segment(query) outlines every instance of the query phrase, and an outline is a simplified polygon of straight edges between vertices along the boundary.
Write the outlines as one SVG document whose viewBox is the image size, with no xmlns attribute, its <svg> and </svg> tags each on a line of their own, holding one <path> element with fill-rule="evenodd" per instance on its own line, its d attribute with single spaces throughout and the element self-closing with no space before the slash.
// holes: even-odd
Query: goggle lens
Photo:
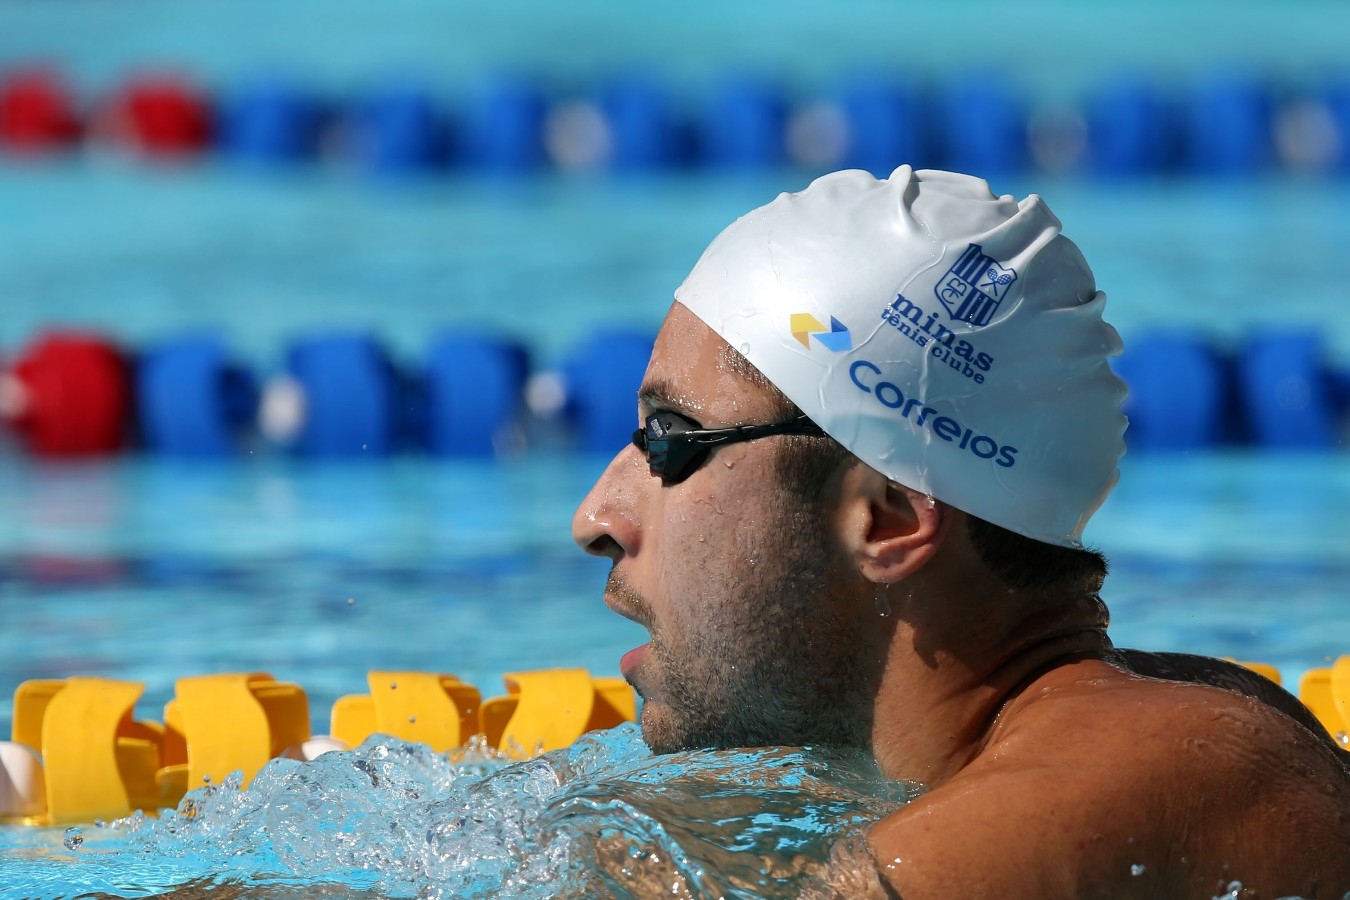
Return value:
<svg viewBox="0 0 1350 900">
<path fill-rule="evenodd" d="M 644 426 L 632 434 L 632 443 L 646 454 L 651 474 L 660 477 L 665 485 L 673 485 L 685 480 L 705 462 L 714 448 L 725 444 L 742 442 L 776 434 L 824 435 L 823 431 L 804 414 L 790 421 L 758 425 L 744 425 L 721 429 L 703 429 L 695 422 L 677 413 L 664 411 L 647 416 Z"/>
</svg>

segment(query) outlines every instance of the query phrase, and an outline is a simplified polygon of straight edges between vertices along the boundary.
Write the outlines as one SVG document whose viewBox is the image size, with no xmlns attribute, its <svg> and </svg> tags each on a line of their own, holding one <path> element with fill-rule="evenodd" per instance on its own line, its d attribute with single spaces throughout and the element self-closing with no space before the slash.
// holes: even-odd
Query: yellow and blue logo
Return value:
<svg viewBox="0 0 1350 900">
<path fill-rule="evenodd" d="M 810 338 L 814 337 L 819 344 L 829 350 L 836 352 L 842 352 L 852 349 L 851 333 L 838 319 L 831 316 L 829 329 L 810 313 L 797 313 L 790 316 L 790 330 L 793 335 L 805 348 L 810 349 Z"/>
</svg>

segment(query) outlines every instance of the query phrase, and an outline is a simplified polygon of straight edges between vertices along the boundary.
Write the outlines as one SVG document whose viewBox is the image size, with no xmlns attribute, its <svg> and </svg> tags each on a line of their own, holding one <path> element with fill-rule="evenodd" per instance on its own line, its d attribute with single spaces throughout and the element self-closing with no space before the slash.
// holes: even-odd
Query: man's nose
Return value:
<svg viewBox="0 0 1350 900">
<path fill-rule="evenodd" d="M 588 553 L 618 561 L 621 557 L 637 555 L 641 534 L 638 508 L 643 479 L 651 479 L 642 453 L 630 445 L 616 454 L 574 513 L 572 524 L 572 535 L 576 543 Z"/>
</svg>

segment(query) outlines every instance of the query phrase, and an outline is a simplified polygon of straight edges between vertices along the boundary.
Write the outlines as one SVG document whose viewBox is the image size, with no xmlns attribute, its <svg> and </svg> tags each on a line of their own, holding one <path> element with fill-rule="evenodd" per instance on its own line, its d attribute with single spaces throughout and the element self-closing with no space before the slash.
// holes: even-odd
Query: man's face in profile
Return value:
<svg viewBox="0 0 1350 900">
<path fill-rule="evenodd" d="M 852 607 L 857 585 L 829 529 L 828 510 L 784 488 L 777 463 L 787 437 L 776 436 L 720 448 L 682 483 L 667 485 L 650 473 L 646 457 L 633 445 L 619 452 L 578 510 L 573 523 L 574 538 L 585 548 L 615 562 L 604 596 L 609 607 L 649 629 L 652 642 L 625 655 L 620 668 L 644 699 L 642 725 L 645 741 L 657 753 L 693 748 L 807 744 L 864 745 L 870 724 L 871 684 L 859 657 L 864 623 L 876 618 Z M 660 331 L 643 384 L 642 418 L 656 412 L 674 411 L 707 429 L 783 419 L 777 398 L 726 365 L 727 344 L 682 306 L 675 304 Z"/>
</svg>

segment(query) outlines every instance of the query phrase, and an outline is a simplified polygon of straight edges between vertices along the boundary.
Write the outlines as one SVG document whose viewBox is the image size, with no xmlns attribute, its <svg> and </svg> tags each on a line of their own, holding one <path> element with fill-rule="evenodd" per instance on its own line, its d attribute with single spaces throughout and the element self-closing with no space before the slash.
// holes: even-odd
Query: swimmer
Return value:
<svg viewBox="0 0 1350 900">
<path fill-rule="evenodd" d="M 1101 589 L 1107 561 L 1080 541 L 1084 526 L 1115 483 L 1123 447 L 1125 389 L 1107 364 L 1122 349 L 1088 265 L 1040 198 L 997 197 L 976 177 L 901 167 L 884 181 L 858 171 L 835 173 L 746 215 L 717 237 L 674 296 L 640 389 L 634 442 L 615 457 L 575 514 L 573 536 L 584 549 L 613 563 L 603 600 L 650 632 L 650 642 L 624 655 L 620 669 L 644 699 L 641 728 L 653 751 L 772 745 L 840 745 L 866 748 L 887 777 L 921 783 L 926 793 L 869 829 L 864 853 L 837 852 L 824 893 L 845 896 L 1059 898 L 1344 897 L 1350 890 L 1350 760 L 1295 698 L 1253 673 L 1218 660 L 1117 649 L 1109 638 Z"/>
</svg>

